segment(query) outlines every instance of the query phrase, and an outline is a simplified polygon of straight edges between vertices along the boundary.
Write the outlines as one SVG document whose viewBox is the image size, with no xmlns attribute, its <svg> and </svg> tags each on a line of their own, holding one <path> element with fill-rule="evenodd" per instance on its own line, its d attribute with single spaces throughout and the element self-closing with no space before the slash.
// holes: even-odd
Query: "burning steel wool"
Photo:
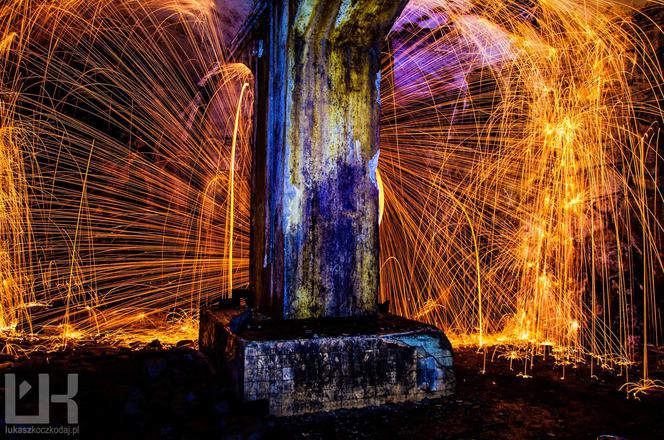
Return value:
<svg viewBox="0 0 664 440">
<path fill-rule="evenodd" d="M 381 75 L 381 152 L 378 166 L 381 191 L 381 296 L 396 312 L 443 328 L 456 344 L 476 345 L 489 359 L 493 354 L 522 361 L 525 378 L 538 357 L 551 355 L 563 366 L 581 363 L 625 374 L 627 389 L 634 394 L 662 385 L 648 376 L 648 345 L 661 343 L 663 199 L 661 189 L 662 65 L 648 32 L 662 32 L 640 9 L 663 7 L 659 0 L 640 4 L 615 1 L 535 0 L 412 0 L 390 32 Z M 45 1 L 13 0 L 0 6 L 2 73 L 0 111 L 0 329 L 7 342 L 4 350 L 21 350 L 15 340 L 32 336 L 51 350 L 86 338 L 175 341 L 196 338 L 199 306 L 230 296 L 231 289 L 248 285 L 250 183 L 253 89 L 250 69 L 228 61 L 229 16 L 205 0 L 93 0 Z M 638 361 L 643 366 L 635 379 L 628 366 Z"/>
</svg>

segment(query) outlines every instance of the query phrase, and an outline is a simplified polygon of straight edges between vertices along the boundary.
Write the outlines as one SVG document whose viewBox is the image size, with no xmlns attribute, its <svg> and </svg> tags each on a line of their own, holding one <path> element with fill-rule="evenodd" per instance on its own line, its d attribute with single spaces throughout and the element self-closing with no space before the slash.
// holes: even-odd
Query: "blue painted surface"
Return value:
<svg viewBox="0 0 664 440">
<path fill-rule="evenodd" d="M 292 1 L 278 0 L 268 6 L 269 34 L 264 51 L 269 57 L 269 69 L 266 164 L 267 205 L 265 211 L 266 238 L 265 252 L 261 259 L 266 272 L 266 301 L 285 318 L 361 316 L 375 313 L 378 293 L 378 193 L 375 173 L 378 159 L 379 75 L 379 44 L 406 0 L 357 0 L 352 2 L 311 0 Z"/>
</svg>

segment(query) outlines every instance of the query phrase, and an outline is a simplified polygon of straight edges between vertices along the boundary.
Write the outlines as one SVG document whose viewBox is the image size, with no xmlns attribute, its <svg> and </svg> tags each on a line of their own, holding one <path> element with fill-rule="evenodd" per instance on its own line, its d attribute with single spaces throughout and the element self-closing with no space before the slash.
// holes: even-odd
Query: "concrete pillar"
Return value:
<svg viewBox="0 0 664 440">
<path fill-rule="evenodd" d="M 376 313 L 379 283 L 378 189 L 376 179 L 379 151 L 378 140 L 380 93 L 380 53 L 386 35 L 407 1 L 403 0 L 276 0 L 257 3 L 252 32 L 256 91 L 254 164 L 253 169 L 251 278 L 259 310 L 279 319 L 367 316 Z"/>
</svg>

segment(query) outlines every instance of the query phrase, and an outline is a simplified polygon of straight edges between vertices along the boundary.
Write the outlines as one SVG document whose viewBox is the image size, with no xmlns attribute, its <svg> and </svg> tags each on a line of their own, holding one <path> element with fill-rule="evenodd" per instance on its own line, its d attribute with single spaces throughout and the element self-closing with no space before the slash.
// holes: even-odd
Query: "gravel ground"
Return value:
<svg viewBox="0 0 664 440">
<path fill-rule="evenodd" d="M 479 374 L 484 359 L 473 350 L 460 350 L 455 353 L 457 392 L 453 399 L 428 401 L 416 404 L 395 404 L 382 407 L 278 419 L 265 415 L 263 405 L 241 404 L 233 399 L 205 355 L 197 351 L 193 343 L 184 340 L 179 347 L 166 349 L 156 342 L 140 347 L 115 347 L 89 343 L 64 352 L 35 352 L 27 359 L 0 357 L 0 371 L 17 374 L 19 384 L 24 378 L 36 384 L 36 373 L 50 373 L 52 393 L 64 393 L 67 373 L 79 373 L 79 391 L 75 399 L 79 408 L 79 438 L 232 439 L 294 438 L 313 439 L 432 439 L 441 438 L 494 439 L 557 438 L 594 439 L 602 435 L 633 439 L 664 439 L 664 393 L 651 393 L 640 400 L 626 399 L 625 393 L 618 390 L 623 379 L 604 372 L 592 380 L 587 367 L 567 368 L 564 381 L 561 369 L 549 361 L 537 360 L 532 378 L 518 377 L 518 371 L 510 370 L 508 360 L 498 359 L 489 363 L 485 374 Z M 63 405 L 52 405 L 50 425 L 56 426 L 68 424 Z M 36 399 L 29 391 L 18 413 L 36 413 Z M 655 353 L 651 358 L 651 364 L 658 368 L 664 363 L 664 357 Z M 3 426 L 1 438 L 7 437 Z M 14 438 L 28 438 L 24 434 Z"/>
</svg>

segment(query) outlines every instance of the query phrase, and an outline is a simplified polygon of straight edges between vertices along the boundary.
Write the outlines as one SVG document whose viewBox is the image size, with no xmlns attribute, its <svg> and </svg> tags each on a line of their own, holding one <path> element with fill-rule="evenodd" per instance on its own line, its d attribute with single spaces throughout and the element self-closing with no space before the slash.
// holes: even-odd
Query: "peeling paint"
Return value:
<svg viewBox="0 0 664 440">
<path fill-rule="evenodd" d="M 302 194 L 301 190 L 292 184 L 289 179 L 284 179 L 283 206 L 283 227 L 284 231 L 288 231 L 293 226 L 297 225 L 300 221 L 299 210 L 298 208 L 301 200 Z"/>
<path fill-rule="evenodd" d="M 360 162 L 362 157 L 361 153 L 362 147 L 360 140 L 356 139 L 354 143 L 354 148 L 350 150 L 350 153 L 354 154 L 353 161 L 356 162 Z"/>
<path fill-rule="evenodd" d="M 335 24 L 335 27 L 340 27 L 343 23 L 344 21 L 347 17 L 351 4 L 351 0 L 343 0 L 339 10 Z"/>
<path fill-rule="evenodd" d="M 376 78 L 375 84 L 376 94 L 376 102 L 380 107 L 381 103 L 381 85 L 380 87 L 382 77 L 380 69 L 377 73 Z"/>
<path fill-rule="evenodd" d="M 297 14 L 294 20 L 294 28 L 301 33 L 304 33 L 309 25 L 309 21 L 313 12 L 315 5 L 316 7 L 317 0 L 303 0 L 299 5 Z"/>
<path fill-rule="evenodd" d="M 380 150 L 378 150 L 371 159 L 368 164 L 369 174 L 371 181 L 377 189 L 381 189 L 379 187 L 378 180 L 376 174 L 378 166 L 379 160 Z"/>
</svg>

